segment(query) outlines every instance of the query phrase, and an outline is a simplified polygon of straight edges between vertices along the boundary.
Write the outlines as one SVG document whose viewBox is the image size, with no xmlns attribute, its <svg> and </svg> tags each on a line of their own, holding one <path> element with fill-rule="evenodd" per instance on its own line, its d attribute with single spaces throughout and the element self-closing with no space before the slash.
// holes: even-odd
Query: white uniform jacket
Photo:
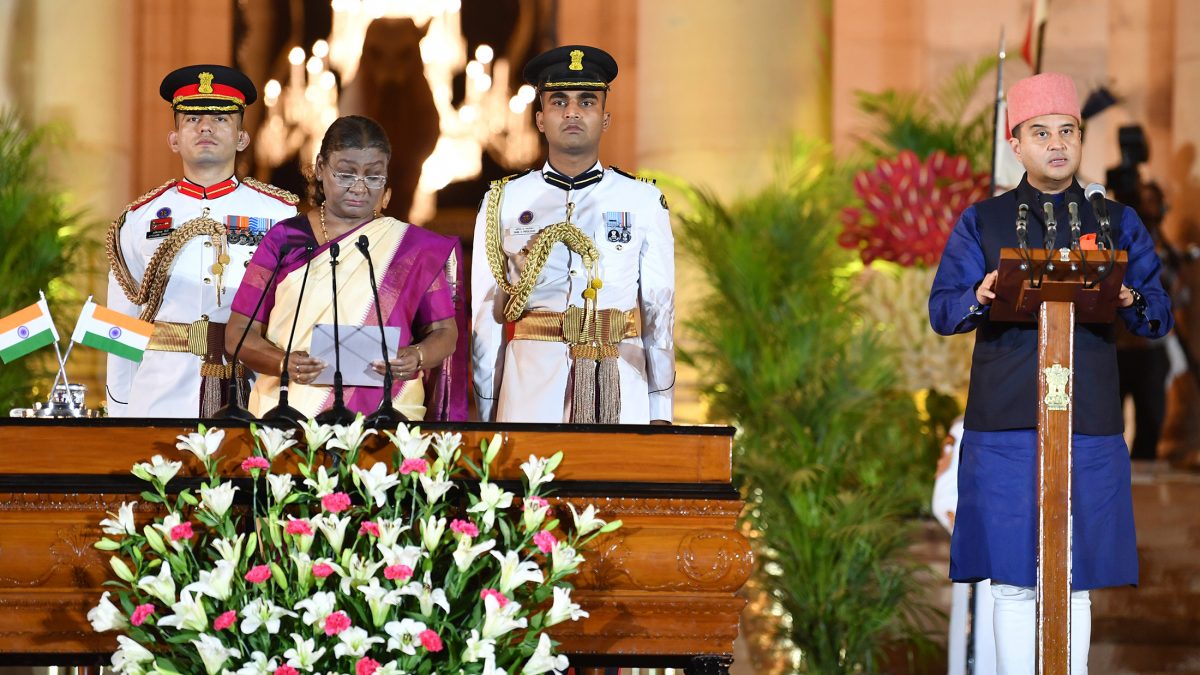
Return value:
<svg viewBox="0 0 1200 675">
<path fill-rule="evenodd" d="M 226 323 L 230 306 L 251 257 L 266 230 L 276 222 L 297 214 L 295 195 L 258 182 L 232 179 L 204 189 L 185 180 L 171 181 L 150 192 L 129 206 L 118 221 L 120 252 L 131 276 L 140 286 L 150 258 L 171 232 L 208 211 L 208 217 L 226 226 L 228 234 L 215 247 L 211 237 L 202 235 L 188 241 L 174 258 L 160 308 L 152 320 L 189 324 L 205 317 L 213 323 Z M 140 363 L 108 355 L 106 391 L 108 412 L 110 416 L 187 418 L 199 416 L 202 358 L 191 353 L 147 350 Z M 130 302 L 110 267 L 107 302 L 111 309 L 139 318 L 143 308 Z M 230 257 L 219 280 L 213 271 L 221 245 Z"/>
<path fill-rule="evenodd" d="M 597 296 L 597 309 L 641 310 L 642 335 L 623 339 L 618 348 L 621 401 L 620 423 L 645 423 L 653 419 L 672 420 L 674 374 L 674 244 L 667 203 L 661 192 L 653 185 L 597 163 L 593 170 L 602 172 L 601 179 L 571 190 L 547 182 L 545 175 L 554 173 L 549 164 L 506 183 L 500 205 L 500 222 L 509 283 L 515 283 L 525 263 L 523 251 L 541 229 L 566 220 L 568 202 L 574 202 L 572 222 L 595 241 L 599 254 L 597 277 L 604 283 Z M 504 312 L 507 295 L 498 287 L 488 262 L 486 236 L 487 198 L 477 217 L 472 257 L 472 372 L 479 414 L 482 421 L 562 423 L 570 420 L 572 366 L 568 344 L 526 340 L 507 341 Z M 524 310 L 564 312 L 569 305 L 583 306 L 582 292 L 588 287 L 587 271 L 581 258 L 561 243 L 554 246 Z"/>
</svg>

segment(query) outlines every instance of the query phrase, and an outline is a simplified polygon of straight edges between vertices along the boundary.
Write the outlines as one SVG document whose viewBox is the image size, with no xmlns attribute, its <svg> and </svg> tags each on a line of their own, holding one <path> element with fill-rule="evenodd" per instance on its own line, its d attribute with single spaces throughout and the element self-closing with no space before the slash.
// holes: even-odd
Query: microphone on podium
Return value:
<svg viewBox="0 0 1200 675">
<path fill-rule="evenodd" d="M 258 419 L 241 405 L 239 399 L 239 379 L 237 375 L 240 351 L 254 323 L 254 318 L 259 312 L 267 294 L 272 290 L 276 278 L 281 269 L 286 253 L 290 250 L 286 245 L 281 248 L 279 257 L 266 285 L 261 292 L 252 314 L 243 330 L 236 347 L 231 357 L 229 382 L 227 386 L 227 403 L 214 414 L 215 418 L 234 419 L 245 421 L 253 421 Z"/>
<path fill-rule="evenodd" d="M 305 246 L 306 262 L 299 294 L 287 345 L 281 367 L 278 402 L 276 406 L 263 414 L 262 420 L 269 425 L 281 427 L 296 426 L 305 421 L 303 413 L 291 406 L 288 400 L 288 390 L 290 377 L 288 373 L 288 366 L 292 350 L 293 342 L 310 268 L 315 247 L 315 242 L 310 240 Z"/>
<path fill-rule="evenodd" d="M 1108 248 L 1114 248 L 1111 238 L 1111 225 L 1106 202 L 1106 190 L 1100 183 L 1091 183 L 1085 189 L 1085 196 L 1091 203 L 1096 216 L 1099 222 L 1099 238 L 1103 240 Z"/>
<path fill-rule="evenodd" d="M 335 368 L 333 380 L 334 400 L 332 407 L 316 416 L 316 421 L 320 424 L 336 424 L 347 425 L 353 422 L 355 415 L 345 406 L 344 397 L 343 377 L 340 366 L 340 347 L 338 309 L 338 289 L 336 279 L 336 270 L 340 248 L 339 244 L 335 242 L 329 246 L 331 270 L 331 277 L 333 300 L 333 321 Z"/>
<path fill-rule="evenodd" d="M 378 409 L 366 418 L 366 427 L 379 429 L 395 427 L 401 422 L 407 421 L 406 417 L 397 410 L 392 403 L 393 391 L 393 379 L 391 369 L 389 365 L 389 353 L 381 310 L 380 299 L 371 256 L 369 252 L 369 239 L 364 233 L 356 240 L 356 246 L 367 261 L 369 278 L 374 301 L 380 335 L 380 343 L 384 367 L 382 399 Z"/>
<path fill-rule="evenodd" d="M 1018 215 L 1015 227 L 1018 245 L 1018 248 L 1027 249 L 1027 233 L 1029 206 L 1024 203 L 1020 203 L 1018 209 Z"/>
</svg>

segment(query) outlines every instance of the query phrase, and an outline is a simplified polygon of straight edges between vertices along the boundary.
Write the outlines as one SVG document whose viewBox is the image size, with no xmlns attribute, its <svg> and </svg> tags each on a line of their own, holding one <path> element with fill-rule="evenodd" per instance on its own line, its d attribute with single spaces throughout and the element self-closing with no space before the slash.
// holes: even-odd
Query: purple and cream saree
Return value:
<svg viewBox="0 0 1200 675">
<path fill-rule="evenodd" d="M 337 269 L 339 322 L 345 325 L 378 325 L 366 261 L 353 244 L 362 235 L 368 236 L 385 325 L 401 329 L 400 346 L 413 344 L 413 330 L 437 321 L 454 318 L 458 326 L 458 344 L 454 353 L 440 364 L 427 364 L 422 377 L 393 384 L 392 404 L 409 419 L 464 421 L 467 415 L 466 330 L 462 299 L 461 250 L 458 241 L 386 216 L 368 222 L 333 240 L 341 246 Z M 315 249 L 302 301 L 297 308 L 307 255 L 304 246 L 316 240 L 307 218 L 303 215 L 277 223 L 264 238 L 250 262 L 231 309 L 266 325 L 265 338 L 284 350 L 298 310 L 293 351 L 308 351 L 315 325 L 334 322 L 329 243 Z M 332 386 L 289 384 L 289 403 L 310 418 L 333 405 Z M 249 410 L 257 416 L 278 404 L 279 376 L 259 374 L 250 394 Z M 345 404 L 353 411 L 369 414 L 381 404 L 383 387 L 344 387 Z M 266 286 L 283 252 L 283 261 L 279 276 L 272 288 Z M 253 309 L 265 290 L 265 298 L 256 315 Z"/>
</svg>

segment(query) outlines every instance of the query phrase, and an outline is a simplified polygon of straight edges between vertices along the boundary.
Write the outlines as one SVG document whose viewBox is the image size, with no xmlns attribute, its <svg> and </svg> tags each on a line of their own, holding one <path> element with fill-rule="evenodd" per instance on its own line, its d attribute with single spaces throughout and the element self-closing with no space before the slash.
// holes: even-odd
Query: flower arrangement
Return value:
<svg viewBox="0 0 1200 675">
<path fill-rule="evenodd" d="M 135 503 L 125 503 L 100 524 L 106 536 L 95 547 L 115 553 L 110 562 L 116 577 L 88 617 L 96 631 L 121 631 L 111 665 L 119 673 L 193 673 L 249 675 L 482 673 L 488 675 L 562 673 L 569 665 L 545 630 L 558 623 L 588 616 L 571 598 L 569 578 L 583 561 L 579 551 L 595 537 L 621 526 L 598 519 L 592 505 L 580 511 L 569 504 L 574 526 L 565 535 L 545 496 L 563 453 L 547 458 L 532 456 L 522 465 L 524 494 L 520 499 L 490 479 L 490 467 L 501 447 L 499 435 L 481 443 L 482 461 L 477 465 L 462 450 L 460 433 L 427 434 L 406 425 L 385 434 L 394 448 L 391 461 L 359 465 L 361 444 L 371 434 L 360 416 L 353 424 L 329 426 L 306 422 L 301 442 L 289 431 L 251 426 L 255 450 L 240 466 L 250 479 L 239 485 L 216 474 L 216 459 L 226 432 L 203 427 L 179 438 L 178 448 L 195 454 L 208 474 L 197 491 L 166 489 L 183 465 L 158 455 L 134 466 L 131 473 L 150 484 L 141 499 L 157 505 L 166 514 L 139 528 L 134 516 Z M 294 454 L 299 476 L 271 471 Z M 238 491 L 252 492 L 247 507 L 234 506 Z"/>
</svg>

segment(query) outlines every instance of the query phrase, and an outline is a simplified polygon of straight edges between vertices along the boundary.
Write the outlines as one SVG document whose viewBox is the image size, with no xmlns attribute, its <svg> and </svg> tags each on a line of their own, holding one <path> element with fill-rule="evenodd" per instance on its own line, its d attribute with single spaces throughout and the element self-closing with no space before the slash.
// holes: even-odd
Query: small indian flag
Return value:
<svg viewBox="0 0 1200 675">
<path fill-rule="evenodd" d="M 141 361 L 153 331 L 153 323 L 140 320 L 96 304 L 89 299 L 84 306 L 72 336 L 74 342 L 105 351 L 126 359 L 137 362 Z"/>
<path fill-rule="evenodd" d="M 45 299 L 0 319 L 0 358 L 6 364 L 44 346 L 57 342 L 59 336 L 51 318 Z"/>
</svg>

